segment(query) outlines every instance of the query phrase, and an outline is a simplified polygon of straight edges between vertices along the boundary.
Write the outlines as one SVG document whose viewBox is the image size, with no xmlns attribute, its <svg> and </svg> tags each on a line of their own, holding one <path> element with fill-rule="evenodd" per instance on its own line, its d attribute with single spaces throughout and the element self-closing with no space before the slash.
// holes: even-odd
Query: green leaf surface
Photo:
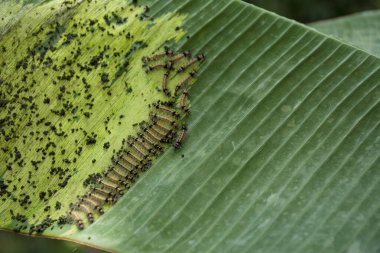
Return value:
<svg viewBox="0 0 380 253">
<path fill-rule="evenodd" d="M 178 151 L 170 149 L 161 156 L 150 170 L 106 213 L 81 232 L 70 233 L 57 230 L 46 233 L 120 252 L 290 252 L 357 252 L 376 253 L 380 248 L 380 125 L 380 69 L 380 60 L 376 57 L 311 29 L 240 1 L 220 0 L 181 0 L 167 1 L 145 1 L 150 7 L 150 14 L 157 18 L 172 12 L 185 18 L 184 28 L 189 38 L 184 37 L 176 44 L 176 48 L 204 52 L 208 60 L 202 65 L 199 77 L 191 92 L 192 113 L 189 119 L 189 132 L 183 148 Z"/>
<path fill-rule="evenodd" d="M 380 33 L 378 32 L 380 28 L 380 11 L 367 11 L 369 12 L 364 12 L 334 19 L 317 22 L 310 24 L 310 26 L 315 28 L 320 31 L 324 33 L 335 37 L 362 49 L 380 58 Z"/>
</svg>

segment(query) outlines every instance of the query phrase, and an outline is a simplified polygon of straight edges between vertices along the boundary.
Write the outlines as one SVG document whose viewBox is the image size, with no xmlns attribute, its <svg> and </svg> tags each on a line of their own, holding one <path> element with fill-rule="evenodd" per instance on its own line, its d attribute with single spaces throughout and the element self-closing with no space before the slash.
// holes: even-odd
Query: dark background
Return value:
<svg viewBox="0 0 380 253">
<path fill-rule="evenodd" d="M 70 242 L 65 242 L 67 241 L 49 239 L 16 234 L 12 232 L 8 232 L 0 231 L 0 253 L 104 253 L 104 251 L 94 249 Z"/>
<path fill-rule="evenodd" d="M 303 23 L 308 23 L 317 21 L 351 14 L 357 12 L 376 9 L 380 8 L 380 0 L 244 0 L 260 7 L 271 11 L 288 18 L 296 20 Z M 83 246 L 68 242 L 48 239 L 27 237 L 28 236 L 20 236 L 13 233 L 8 233 L 0 231 L 0 253 L 48 253 L 52 252 L 57 253 L 98 253 L 103 252 Z"/>
<path fill-rule="evenodd" d="M 243 1 L 248 2 L 260 7 L 271 11 L 288 18 L 296 20 L 302 23 L 308 23 L 320 20 L 332 18 L 351 14 L 357 12 L 376 9 L 380 8 L 380 0 L 245 0 Z"/>
</svg>

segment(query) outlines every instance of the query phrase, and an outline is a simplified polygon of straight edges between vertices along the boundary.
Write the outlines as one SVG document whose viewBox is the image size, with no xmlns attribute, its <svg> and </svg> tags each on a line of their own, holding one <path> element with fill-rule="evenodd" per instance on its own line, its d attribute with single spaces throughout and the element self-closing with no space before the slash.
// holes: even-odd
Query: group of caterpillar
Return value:
<svg viewBox="0 0 380 253">
<path fill-rule="evenodd" d="M 165 70 L 162 81 L 162 92 L 171 100 L 163 104 L 159 102 L 154 104 L 154 107 L 161 112 L 170 114 L 178 119 L 182 116 L 176 111 L 178 110 L 186 114 L 190 113 L 189 104 L 189 87 L 187 87 L 189 83 L 198 73 L 195 68 L 188 70 L 196 64 L 196 63 L 204 61 L 207 57 L 202 53 L 194 57 L 190 51 L 185 51 L 177 53 L 172 49 L 166 47 L 163 51 L 149 57 L 142 57 L 143 64 L 146 68 L 146 73 L 161 69 Z M 171 121 L 157 114 L 151 112 L 149 116 L 153 122 L 157 122 L 161 121 L 171 125 L 174 124 L 176 139 L 172 139 L 173 146 L 177 149 L 180 148 L 185 136 L 187 129 L 186 125 L 182 125 L 179 129 L 175 121 Z M 169 87 L 169 81 L 172 74 L 174 76 L 183 73 L 187 75 L 177 83 L 174 90 L 174 96 L 172 96 Z M 169 108 L 167 105 L 173 105 L 173 104 L 177 106 Z M 156 64 L 154 63 L 161 60 L 161 63 Z M 179 67 L 175 68 L 177 64 Z"/>
<path fill-rule="evenodd" d="M 179 53 L 175 53 L 171 48 L 165 48 L 165 50 L 150 57 L 142 57 L 143 64 L 146 68 L 146 74 L 156 70 L 165 70 L 162 81 L 162 90 L 167 97 L 171 97 L 171 93 L 168 87 L 168 83 L 173 72 L 176 74 L 180 74 L 186 72 L 190 67 L 194 66 L 197 62 L 201 62 L 205 60 L 205 54 L 200 54 L 194 57 L 192 57 L 191 51 L 186 51 Z M 182 94 L 188 95 L 188 92 L 183 92 L 183 87 L 187 85 L 191 79 L 192 79 L 197 75 L 197 71 L 193 67 L 182 80 L 178 82 L 175 88 L 175 97 L 176 97 Z M 159 63 L 154 63 L 160 60 L 162 61 Z M 177 69 L 176 65 L 180 65 Z"/>
<path fill-rule="evenodd" d="M 152 164 L 153 159 L 162 153 L 168 144 L 172 144 L 174 148 L 179 149 L 185 139 L 187 128 L 186 124 L 181 122 L 185 115 L 189 113 L 189 89 L 188 84 L 197 74 L 197 70 L 192 69 L 186 73 L 189 68 L 197 63 L 205 60 L 205 55 L 201 54 L 192 58 L 191 54 L 188 50 L 181 53 L 175 53 L 173 49 L 165 48 L 165 50 L 149 57 L 143 57 L 142 61 L 146 67 L 146 73 L 158 70 L 164 70 L 162 82 L 162 92 L 170 99 L 167 101 L 157 101 L 151 105 L 152 110 L 149 114 L 149 120 L 140 122 L 138 125 L 139 129 L 136 136 L 128 136 L 128 138 L 123 140 L 123 147 L 112 159 L 112 163 L 103 174 L 101 179 L 84 196 L 78 197 L 78 201 L 74 204 L 71 204 L 68 214 L 73 220 L 79 229 L 83 229 L 85 223 L 82 217 L 84 214 L 90 224 L 94 221 L 94 216 L 104 214 L 103 206 L 106 204 L 113 204 L 125 193 L 138 178 L 140 173 L 146 171 Z M 182 63 L 177 69 L 175 75 L 179 75 L 186 74 L 184 78 L 178 82 L 175 88 L 173 97 L 168 85 L 169 80 L 176 65 Z M 164 58 L 168 60 L 154 65 L 148 65 Z"/>
</svg>

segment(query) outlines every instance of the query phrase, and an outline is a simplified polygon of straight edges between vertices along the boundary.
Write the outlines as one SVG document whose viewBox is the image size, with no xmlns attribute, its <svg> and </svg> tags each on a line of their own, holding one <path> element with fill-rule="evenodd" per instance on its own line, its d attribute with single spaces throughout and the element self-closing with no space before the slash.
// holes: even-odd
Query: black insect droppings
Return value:
<svg viewBox="0 0 380 253">
<path fill-rule="evenodd" d="M 24 215 L 15 212 L 10 215 L 19 223 L 15 226 L 15 231 L 25 231 L 29 229 L 29 233 L 42 233 L 55 222 L 60 226 L 68 223 L 75 224 L 80 230 L 107 210 L 107 206 L 116 203 L 121 196 L 132 187 L 141 175 L 151 167 L 157 157 L 172 145 L 179 149 L 183 144 L 185 139 L 184 121 L 191 109 L 188 91 L 195 78 L 191 73 L 198 70 L 199 66 L 204 59 L 201 54 L 192 58 L 190 51 L 178 52 L 170 47 L 161 48 L 143 58 L 143 65 L 148 74 L 155 72 L 163 78 L 156 85 L 167 101 L 157 101 L 149 107 L 150 114 L 146 116 L 146 121 L 135 125 L 137 133 L 132 137 L 120 136 L 124 139 L 122 149 L 118 150 L 113 149 L 114 159 L 110 161 L 110 166 L 101 173 L 90 174 L 82 184 L 88 191 L 69 207 L 63 202 L 48 202 L 60 189 L 65 188 L 79 169 L 74 166 L 86 149 L 94 149 L 95 145 L 103 145 L 104 153 L 111 148 L 111 142 L 84 127 L 80 128 L 78 123 L 91 125 L 99 119 L 105 122 L 106 132 L 111 133 L 111 125 L 123 125 L 130 122 L 125 120 L 125 116 L 108 114 L 106 121 L 93 110 L 99 97 L 103 97 L 106 101 L 112 101 L 113 96 L 119 96 L 112 87 L 116 81 L 124 78 L 132 68 L 133 56 L 148 45 L 146 41 L 135 39 L 136 35 L 132 30 L 120 29 L 120 25 L 128 23 L 130 19 L 118 10 L 108 12 L 99 19 L 73 18 L 72 13 L 66 11 L 76 7 L 75 1 L 64 1 L 62 12 L 56 21 L 46 24 L 31 32 L 34 36 L 33 41 L 12 63 L 2 61 L 0 70 L 9 68 L 16 69 L 19 74 L 13 81 L 5 77 L 0 79 L 0 108 L 3 113 L 0 118 L 0 138 L 4 145 L 1 149 L 5 156 L 4 165 L 7 173 L 17 174 L 21 170 L 27 171 L 27 179 L 4 180 L 0 177 L 0 195 L 3 201 L 14 201 L 20 210 L 28 210 L 34 200 L 43 205 L 44 217 L 38 217 L 41 223 L 29 225 Z M 121 37 L 126 44 L 130 45 L 130 49 L 124 51 L 109 45 L 103 46 L 81 45 L 95 35 L 114 38 Z M 34 150 L 38 156 L 29 161 L 24 149 L 6 147 L 14 141 L 19 141 Z M 46 93 L 38 94 L 33 93 L 40 83 L 33 73 L 37 73 L 48 82 Z M 43 189 L 35 171 L 48 169 L 45 178 L 51 183 Z M 152 20 L 149 6 L 143 6 L 143 11 L 136 16 L 141 20 Z M 47 214 L 66 208 L 70 208 L 66 215 L 54 220 Z M 135 84 L 124 82 L 123 95 L 133 93 Z M 87 166 L 100 166 L 98 155 L 92 153 Z M 174 91 L 173 81 L 177 76 L 183 81 L 178 89 Z M 65 57 L 56 57 L 54 51 L 66 50 Z M 75 152 L 70 152 L 63 143 L 75 146 Z M 102 87 L 102 96 L 97 96 L 95 88 Z M 131 96 L 144 96 L 145 102 L 149 98 L 145 92 Z M 0 46 L 0 51 L 5 52 L 11 51 L 4 46 Z M 78 99 L 86 99 L 85 103 L 78 103 Z M 72 26 L 65 21 L 72 19 Z M 174 31 L 180 31 L 181 27 L 177 26 Z M 146 24 L 146 30 L 153 24 Z M 83 55 L 87 55 L 85 60 L 81 60 Z M 120 144 L 121 140 L 117 144 L 112 143 L 113 147 Z M 38 145 L 30 145 L 32 141 Z M 32 215 L 35 220 L 37 214 Z"/>
</svg>

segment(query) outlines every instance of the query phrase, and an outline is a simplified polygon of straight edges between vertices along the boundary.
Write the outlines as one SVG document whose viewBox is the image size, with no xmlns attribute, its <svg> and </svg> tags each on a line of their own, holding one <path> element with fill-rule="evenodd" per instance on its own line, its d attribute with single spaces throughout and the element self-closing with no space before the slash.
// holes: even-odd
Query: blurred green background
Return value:
<svg viewBox="0 0 380 253">
<path fill-rule="evenodd" d="M 308 23 L 317 21 L 351 14 L 357 12 L 376 9 L 380 8 L 380 0 L 244 0 L 260 7 L 279 14 L 288 18 L 296 20 L 303 23 Z M 48 253 L 52 252 L 57 253 L 101 253 L 102 251 L 69 242 L 47 239 L 16 235 L 17 234 L 0 231 L 0 253 Z"/>
</svg>

